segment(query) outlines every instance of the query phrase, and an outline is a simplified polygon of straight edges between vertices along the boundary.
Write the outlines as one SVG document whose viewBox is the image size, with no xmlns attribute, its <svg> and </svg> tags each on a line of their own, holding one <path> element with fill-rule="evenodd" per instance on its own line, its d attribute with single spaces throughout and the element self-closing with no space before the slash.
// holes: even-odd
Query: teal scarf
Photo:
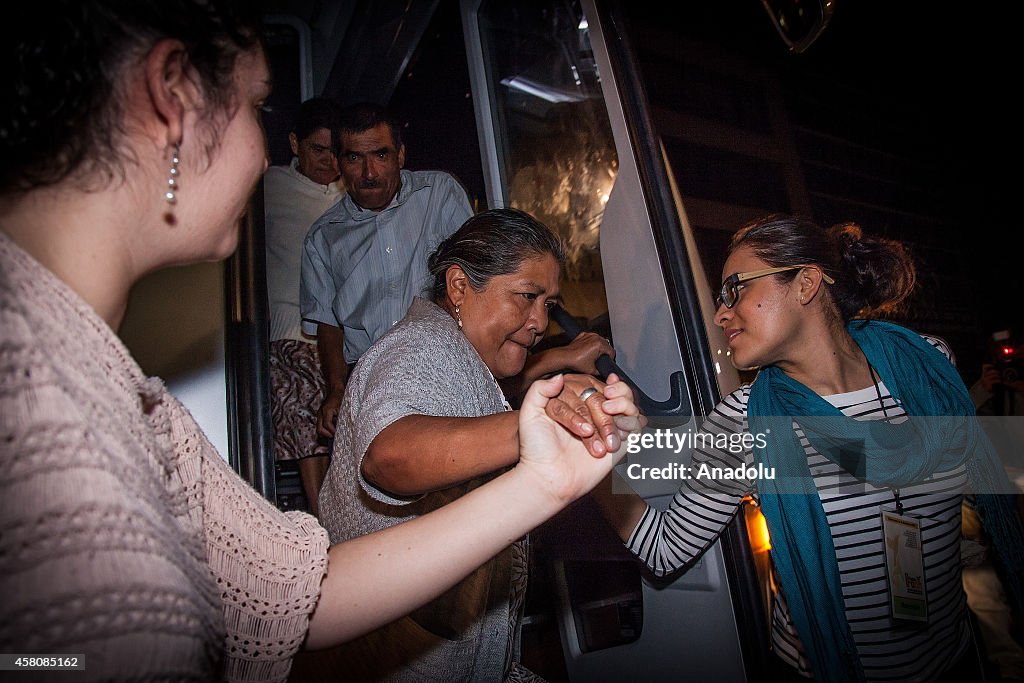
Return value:
<svg viewBox="0 0 1024 683">
<path fill-rule="evenodd" d="M 1014 492 L 989 441 L 974 418 L 975 408 L 963 383 L 949 359 L 915 332 L 894 324 L 875 321 L 852 321 L 847 329 L 891 393 L 911 418 L 896 426 L 883 421 L 859 421 L 844 416 L 838 409 L 773 365 L 762 368 L 752 386 L 747 408 L 750 433 L 765 435 L 765 448 L 754 447 L 755 461 L 775 469 L 775 479 L 758 481 L 759 496 L 772 541 L 772 557 L 793 621 L 818 681 L 863 681 L 864 676 L 845 614 L 839 574 L 831 533 L 805 455 L 791 424 L 795 419 L 816 451 L 848 469 L 852 462 L 857 477 L 879 486 L 904 486 L 921 481 L 933 473 L 947 471 L 965 464 L 973 491 L 986 494 Z M 1010 495 L 978 495 L 979 511 L 1015 593 L 1024 583 L 1024 537 Z M 916 421 L 912 416 L 936 416 Z"/>
</svg>

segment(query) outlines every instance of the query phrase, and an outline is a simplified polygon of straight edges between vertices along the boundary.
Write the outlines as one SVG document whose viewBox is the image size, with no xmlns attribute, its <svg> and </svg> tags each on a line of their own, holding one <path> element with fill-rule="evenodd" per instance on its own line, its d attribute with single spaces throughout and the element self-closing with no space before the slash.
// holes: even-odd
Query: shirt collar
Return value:
<svg viewBox="0 0 1024 683">
<path fill-rule="evenodd" d="M 325 194 L 335 194 L 340 193 L 343 189 L 340 178 L 328 185 L 324 185 L 316 182 L 303 174 L 298 169 L 298 158 L 293 156 L 286 172 L 299 181 Z"/>
<path fill-rule="evenodd" d="M 398 192 L 389 205 L 380 211 L 376 211 L 364 209 L 355 203 L 350 194 L 346 192 L 341 203 L 348 212 L 351 219 L 359 221 L 372 219 L 378 215 L 393 209 L 406 203 L 415 192 L 431 185 L 429 174 L 416 173 L 402 168 L 400 172 L 401 184 Z"/>
</svg>

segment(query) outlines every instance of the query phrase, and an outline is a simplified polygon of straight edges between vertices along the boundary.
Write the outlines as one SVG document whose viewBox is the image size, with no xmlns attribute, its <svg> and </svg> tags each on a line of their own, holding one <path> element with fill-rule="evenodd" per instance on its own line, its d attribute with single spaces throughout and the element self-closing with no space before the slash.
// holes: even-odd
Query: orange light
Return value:
<svg viewBox="0 0 1024 683">
<path fill-rule="evenodd" d="M 759 507 L 752 499 L 748 499 L 748 504 L 745 518 L 747 530 L 752 552 L 757 553 L 768 552 L 771 548 L 770 536 L 767 525 L 766 520 Z"/>
</svg>

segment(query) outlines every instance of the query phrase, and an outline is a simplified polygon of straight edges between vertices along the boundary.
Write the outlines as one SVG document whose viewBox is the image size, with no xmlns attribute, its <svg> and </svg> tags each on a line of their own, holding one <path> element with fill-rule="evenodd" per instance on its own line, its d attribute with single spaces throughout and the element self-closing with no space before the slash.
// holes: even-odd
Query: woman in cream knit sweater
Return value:
<svg viewBox="0 0 1024 683">
<path fill-rule="evenodd" d="M 521 415 L 522 457 L 517 467 L 455 503 L 408 524 L 328 548 L 326 534 L 309 515 L 279 513 L 225 465 L 183 406 L 156 379 L 146 377 L 116 336 L 130 288 L 140 277 L 161 267 L 228 256 L 236 247 L 239 219 L 267 162 L 259 111 L 269 92 L 270 75 L 257 33 L 258 15 L 244 2 L 173 0 L 106 1 L 27 5 L 14 35 L 3 35 L 5 99 L 0 124 L 0 591 L 0 652 L 33 655 L 76 654 L 84 659 L 75 680 L 285 680 L 297 648 L 329 646 L 394 619 L 439 593 L 595 484 L 611 467 L 614 456 L 594 457 L 560 422 L 583 436 L 593 432 L 573 411 L 572 397 L 557 398 L 560 379 L 536 384 Z M 604 409 L 594 420 L 637 414 L 622 383 L 606 387 Z M 458 542 L 437 540 L 458 527 Z M 36 670 L 35 680 L 66 675 Z"/>
</svg>

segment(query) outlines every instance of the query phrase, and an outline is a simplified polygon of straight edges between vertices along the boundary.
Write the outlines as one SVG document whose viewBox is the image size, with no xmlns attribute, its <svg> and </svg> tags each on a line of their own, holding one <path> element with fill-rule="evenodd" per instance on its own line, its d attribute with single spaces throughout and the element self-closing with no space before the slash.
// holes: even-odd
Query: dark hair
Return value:
<svg viewBox="0 0 1024 683">
<path fill-rule="evenodd" d="M 125 174 L 121 137 L 124 133 L 125 68 L 143 57 L 162 38 L 180 39 L 204 94 L 206 116 L 213 117 L 229 110 L 234 104 L 233 72 L 237 55 L 259 44 L 260 9 L 256 3 L 237 0 L 60 0 L 55 3 L 33 2 L 20 6 L 18 20 L 9 20 L 0 40 L 0 59 L 4 65 L 2 81 L 5 94 L 0 109 L 0 193 L 20 192 L 57 183 L 73 175 L 89 173 L 90 187 Z M 211 135 L 210 147 L 214 147 L 216 135 Z"/>
<path fill-rule="evenodd" d="M 835 280 L 835 284 L 823 287 L 844 323 L 855 317 L 874 317 L 898 313 L 916 285 L 916 271 L 912 256 L 901 242 L 878 237 L 865 236 L 856 223 L 838 224 L 826 230 L 805 218 L 773 214 L 744 227 L 734 234 L 729 247 L 729 254 L 744 246 L 770 266 L 814 264 Z M 783 280 L 792 280 L 798 273 L 786 272 L 775 276 Z"/>
<path fill-rule="evenodd" d="M 329 98 L 317 97 L 302 102 L 295 117 L 291 130 L 300 142 L 305 139 L 321 128 L 325 128 L 331 132 L 333 140 L 339 127 L 341 108 L 337 102 Z"/>
<path fill-rule="evenodd" d="M 430 293 L 434 302 L 439 304 L 445 300 L 447 292 L 446 273 L 451 266 L 458 265 L 466 274 L 472 287 L 477 291 L 483 291 L 493 277 L 512 273 L 518 270 L 524 260 L 549 254 L 564 268 L 565 256 L 562 242 L 550 229 L 527 213 L 516 209 L 502 208 L 482 212 L 471 217 L 454 233 L 441 243 L 428 260 L 428 269 L 435 279 Z"/>
<path fill-rule="evenodd" d="M 383 107 L 377 104 L 368 102 L 361 102 L 347 106 L 343 109 L 340 115 L 339 132 L 361 133 L 374 128 L 381 124 L 385 124 L 389 127 L 396 151 L 402 147 L 401 133 L 398 121 Z M 338 148 L 335 153 L 340 157 L 342 150 Z M 340 135 L 336 147 L 340 147 Z"/>
</svg>

